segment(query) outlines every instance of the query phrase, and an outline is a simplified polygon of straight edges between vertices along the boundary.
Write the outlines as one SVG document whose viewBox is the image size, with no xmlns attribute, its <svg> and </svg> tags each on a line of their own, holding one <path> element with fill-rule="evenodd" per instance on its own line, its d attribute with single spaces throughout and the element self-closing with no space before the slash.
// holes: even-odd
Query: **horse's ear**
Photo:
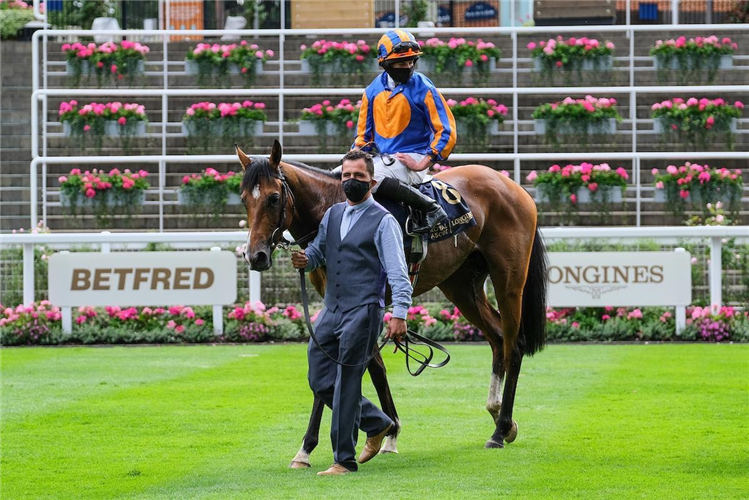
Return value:
<svg viewBox="0 0 749 500">
<path fill-rule="evenodd" d="M 242 166 L 243 171 L 247 169 L 250 165 L 252 161 L 252 159 L 245 154 L 237 144 L 235 144 L 235 149 L 239 158 L 239 160 Z"/>
<path fill-rule="evenodd" d="M 275 140 L 272 149 L 270 157 L 270 163 L 272 167 L 278 169 L 281 162 L 282 154 L 282 147 L 278 140 Z"/>
</svg>

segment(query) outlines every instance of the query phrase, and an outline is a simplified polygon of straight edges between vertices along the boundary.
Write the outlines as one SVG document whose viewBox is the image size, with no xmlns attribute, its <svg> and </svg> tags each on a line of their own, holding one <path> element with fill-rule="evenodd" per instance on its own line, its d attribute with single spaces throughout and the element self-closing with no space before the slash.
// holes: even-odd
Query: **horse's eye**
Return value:
<svg viewBox="0 0 749 500">
<path fill-rule="evenodd" d="M 267 202 L 269 206 L 277 206 L 280 200 L 280 195 L 276 193 L 277 194 L 273 194 L 268 197 Z"/>
</svg>

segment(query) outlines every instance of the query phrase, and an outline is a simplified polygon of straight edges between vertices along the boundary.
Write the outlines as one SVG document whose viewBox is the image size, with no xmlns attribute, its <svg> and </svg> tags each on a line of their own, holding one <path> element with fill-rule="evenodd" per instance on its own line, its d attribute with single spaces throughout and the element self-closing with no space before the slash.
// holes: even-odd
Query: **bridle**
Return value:
<svg viewBox="0 0 749 500">
<path fill-rule="evenodd" d="M 291 202 L 291 210 L 292 218 L 295 211 L 295 197 L 284 174 L 281 165 L 278 169 L 279 174 L 277 178 L 282 182 L 281 196 L 281 211 L 277 225 L 271 235 L 269 245 L 272 253 L 277 247 L 288 251 L 294 245 L 300 246 L 313 240 L 319 230 L 315 230 L 301 238 L 294 241 L 288 241 L 282 233 L 290 227 L 291 221 L 286 227 L 287 209 L 287 200 Z M 281 235 L 276 239 L 276 234 Z"/>
</svg>

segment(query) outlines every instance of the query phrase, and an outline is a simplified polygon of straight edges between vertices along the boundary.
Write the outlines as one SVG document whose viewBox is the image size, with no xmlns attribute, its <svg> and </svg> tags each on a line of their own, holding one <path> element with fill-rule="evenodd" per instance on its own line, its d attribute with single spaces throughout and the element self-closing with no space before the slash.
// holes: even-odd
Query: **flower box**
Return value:
<svg viewBox="0 0 749 500">
<path fill-rule="evenodd" d="M 77 199 L 75 205 L 82 208 L 89 207 L 99 204 L 102 198 L 102 194 L 98 194 L 92 198 L 89 198 L 82 194 L 80 194 Z M 112 207 L 121 206 L 128 204 L 120 198 L 115 196 L 113 192 L 107 191 L 104 195 L 104 205 Z M 143 190 L 132 191 L 132 199 L 135 205 L 143 205 L 145 201 L 145 191 Z M 65 191 L 59 191 L 61 206 L 68 207 L 72 205 L 70 196 Z"/>
<path fill-rule="evenodd" d="M 310 120 L 301 120 L 298 122 L 299 128 L 299 135 L 306 136 L 314 136 L 318 135 L 316 123 Z M 336 135 L 338 132 L 337 127 L 335 123 L 329 120 L 324 120 L 325 124 L 325 131 L 326 135 Z"/>
<path fill-rule="evenodd" d="M 571 61 L 568 69 L 578 69 L 585 71 L 610 71 L 613 67 L 613 56 L 602 56 L 604 57 L 599 57 L 594 60 L 590 59 L 574 60 Z M 534 71 L 539 72 L 543 72 L 543 64 L 541 59 L 537 57 L 533 57 L 534 67 Z M 560 70 L 565 68 L 561 67 Z"/>
<path fill-rule="evenodd" d="M 179 205 L 198 205 L 202 204 L 200 199 L 194 199 L 193 195 L 194 194 L 188 191 L 178 190 L 177 192 Z M 241 196 L 237 193 L 232 192 L 227 194 L 227 205 L 241 205 Z"/>
<path fill-rule="evenodd" d="M 436 60 L 432 58 L 422 57 L 417 63 L 417 71 L 427 74 L 436 74 Z M 488 72 L 494 72 L 497 70 L 497 59 L 494 57 L 490 57 L 488 63 Z M 469 67 L 464 67 L 463 71 L 474 73 L 479 71 L 478 66 L 475 64 Z"/>
<path fill-rule="evenodd" d="M 118 136 L 122 134 L 124 126 L 119 124 L 116 120 L 110 120 L 105 122 L 105 135 L 110 136 Z M 135 125 L 131 125 L 130 128 L 133 136 L 146 136 L 146 121 L 138 121 Z"/>
<path fill-rule="evenodd" d="M 122 127 L 117 121 L 111 120 L 105 121 L 104 131 L 104 135 L 109 136 L 117 136 L 121 135 L 123 125 Z M 137 136 L 146 136 L 146 127 L 147 123 L 144 121 L 139 121 L 130 129 L 134 132 L 130 135 Z M 73 135 L 71 124 L 67 121 L 62 123 L 63 127 L 63 134 L 68 137 Z"/>
<path fill-rule="evenodd" d="M 687 68 L 682 68 L 680 60 L 676 58 L 669 59 L 664 68 L 661 58 L 657 57 L 653 57 L 653 65 L 656 70 L 666 69 L 675 70 L 692 70 L 698 68 L 703 65 L 698 63 L 697 56 L 690 55 L 686 58 Z M 729 54 L 725 54 L 720 56 L 717 69 L 729 69 L 733 67 L 733 55 Z"/>
<path fill-rule="evenodd" d="M 200 75 L 199 63 L 194 60 L 185 60 L 185 73 L 189 75 Z M 264 63 L 262 60 L 258 59 L 255 63 L 255 74 L 259 75 L 263 73 Z M 229 73 L 235 75 L 242 74 L 239 65 L 233 63 L 229 65 Z M 215 66 L 210 66 L 210 70 L 211 74 L 216 74 L 219 72 L 219 68 Z"/>
<path fill-rule="evenodd" d="M 589 134 L 615 134 L 617 129 L 617 120 L 614 118 L 610 118 L 602 120 L 587 123 L 587 127 L 586 132 Z M 534 119 L 534 131 L 536 135 L 542 135 L 546 134 L 546 119 Z M 576 133 L 575 128 L 568 124 L 563 124 L 557 128 L 556 133 L 561 134 L 571 134 Z"/>
<path fill-rule="evenodd" d="M 598 191 L 602 193 L 607 192 L 607 203 L 622 203 L 623 199 L 623 196 L 621 188 L 612 186 L 600 187 Z M 575 193 L 578 204 L 587 204 L 592 202 L 591 191 L 587 188 L 583 187 L 578 189 Z M 543 187 L 538 187 L 535 192 L 534 199 L 537 202 L 549 202 L 549 198 Z"/>
<path fill-rule="evenodd" d="M 85 60 L 81 62 L 81 74 L 86 74 L 93 73 L 89 64 L 89 61 Z M 66 61 L 66 74 L 72 76 L 76 74 L 75 69 L 73 65 L 71 65 L 70 61 Z"/>
<path fill-rule="evenodd" d="M 332 63 L 321 65 L 321 72 L 326 74 L 343 73 L 347 72 L 340 60 L 334 60 Z M 380 67 L 378 62 L 375 58 L 369 61 L 360 62 L 363 72 L 378 73 L 380 72 Z M 308 59 L 301 59 L 301 72 L 307 74 L 313 73 Z"/>
<path fill-rule="evenodd" d="M 239 123 L 238 131 L 240 135 L 249 136 L 258 136 L 263 134 L 263 122 L 258 120 L 241 120 Z M 199 135 L 202 133 L 193 121 L 183 121 L 181 124 L 182 136 L 192 136 Z M 210 135 L 217 136 L 224 135 L 225 124 L 219 119 L 211 120 L 211 122 L 208 131 Z"/>
<path fill-rule="evenodd" d="M 654 125 L 653 130 L 657 133 L 664 133 L 668 131 L 663 125 L 663 122 L 659 119 L 656 118 L 654 121 Z M 729 129 L 731 133 L 737 133 L 737 119 L 734 118 L 730 120 Z"/>
</svg>

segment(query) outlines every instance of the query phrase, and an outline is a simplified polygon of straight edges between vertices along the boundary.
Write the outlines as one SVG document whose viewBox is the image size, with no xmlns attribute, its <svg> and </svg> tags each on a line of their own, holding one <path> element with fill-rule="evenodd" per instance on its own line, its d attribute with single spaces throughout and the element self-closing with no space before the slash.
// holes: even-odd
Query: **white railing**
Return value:
<svg viewBox="0 0 749 500">
<path fill-rule="evenodd" d="M 80 244 L 101 245 L 102 251 L 109 252 L 114 244 L 125 246 L 137 243 L 190 243 L 208 245 L 223 243 L 237 244 L 246 242 L 247 234 L 242 231 L 229 232 L 137 233 L 65 233 L 43 234 L 0 234 L 0 246 L 15 245 L 23 245 L 23 300 L 26 305 L 34 301 L 34 246 L 43 244 L 59 246 Z M 722 239 L 727 238 L 749 239 L 749 226 L 732 227 L 718 226 L 706 227 L 652 227 L 630 228 L 599 227 L 595 228 L 541 228 L 541 234 L 547 241 L 564 239 L 589 240 L 607 238 L 632 239 L 671 240 L 676 238 L 685 239 L 710 239 L 709 283 L 710 301 L 713 308 L 721 307 L 722 301 Z M 250 272 L 250 301 L 260 300 L 260 273 Z"/>
<path fill-rule="evenodd" d="M 252 89 L 170 89 L 168 84 L 169 50 L 168 36 L 186 34 L 183 30 L 131 30 L 109 31 L 74 30 L 41 30 L 34 33 L 32 45 L 33 91 L 31 102 L 32 138 L 31 142 L 32 162 L 30 170 L 32 203 L 31 210 L 32 227 L 38 220 L 37 166 L 42 165 L 42 213 L 46 223 L 48 193 L 46 176 L 48 164 L 137 163 L 159 163 L 159 188 L 150 193 L 158 193 L 158 202 L 146 202 L 159 205 L 159 228 L 163 230 L 164 194 L 169 192 L 164 185 L 167 163 L 212 163 L 235 161 L 231 156 L 171 156 L 167 154 L 167 138 L 178 135 L 167 130 L 180 124 L 168 122 L 169 98 L 180 96 L 277 96 L 279 117 L 283 117 L 285 96 L 361 95 L 363 88 L 284 88 L 284 75 L 290 72 L 284 57 L 285 37 L 289 35 L 365 35 L 380 34 L 383 29 L 346 29 L 306 30 L 281 29 L 277 30 L 194 30 L 189 34 L 215 37 L 226 34 L 250 36 L 278 37 L 279 51 L 278 70 L 279 88 Z M 417 35 L 423 33 L 434 35 L 469 32 L 474 35 L 509 35 L 512 39 L 512 69 L 513 87 L 461 88 L 442 88 L 446 95 L 499 94 L 512 96 L 512 119 L 506 121 L 513 126 L 513 131 L 501 133 L 513 136 L 513 154 L 480 154 L 452 155 L 452 161 L 515 161 L 514 178 L 520 183 L 520 160 L 601 160 L 628 159 L 635 161 L 633 178 L 636 206 L 636 226 L 641 224 L 641 191 L 651 189 L 640 185 L 640 159 L 744 159 L 747 153 L 639 153 L 637 140 L 639 134 L 652 134 L 652 119 L 637 119 L 637 94 L 647 93 L 682 92 L 704 93 L 724 92 L 729 93 L 746 92 L 747 85 L 654 86 L 636 86 L 634 71 L 647 68 L 635 68 L 635 62 L 650 58 L 634 57 L 635 34 L 674 30 L 672 25 L 645 25 L 641 26 L 594 26 L 515 28 L 418 28 L 411 30 Z M 54 157 L 48 155 L 47 139 L 61 134 L 48 132 L 48 112 L 48 98 L 59 96 L 160 96 L 162 100 L 161 121 L 151 124 L 161 130 L 152 136 L 161 137 L 161 155 L 133 157 L 129 156 L 94 157 Z M 603 92 L 610 95 L 629 95 L 629 117 L 623 121 L 631 125 L 631 153 L 579 153 L 538 155 L 519 153 L 519 136 L 534 133 L 521 131 L 519 127 L 533 121 L 518 119 L 518 97 L 532 94 L 575 95 Z M 48 37 L 63 35 L 97 35 L 162 36 L 163 61 L 148 64 L 160 64 L 164 88 L 152 89 L 48 89 Z M 518 57 L 518 34 L 559 32 L 572 33 L 587 33 L 592 30 L 598 32 L 625 33 L 629 38 L 629 56 L 616 58 L 629 62 L 629 84 L 625 86 L 599 87 L 518 87 L 518 73 L 529 70 L 518 65 L 531 59 Z M 683 25 L 678 31 L 749 31 L 749 24 L 728 25 Z M 311 162 L 338 161 L 339 155 L 290 155 L 289 158 Z M 273 124 L 278 126 L 278 138 L 283 143 L 284 136 L 297 134 L 285 132 L 285 122 L 281 119 Z M 42 103 L 41 152 L 39 142 L 39 102 Z M 40 40 L 43 50 L 42 81 L 40 86 Z M 738 60 L 749 60 L 749 56 L 734 56 Z M 749 119 L 739 119 L 740 124 L 749 123 Z M 738 133 L 745 134 L 749 131 L 739 128 Z M 649 126 L 644 130 L 639 128 L 643 123 Z"/>
<path fill-rule="evenodd" d="M 161 124 L 162 153 L 166 155 L 166 143 L 168 120 L 168 97 L 176 96 L 277 96 L 279 100 L 279 116 L 284 117 L 285 96 L 361 95 L 363 88 L 285 88 L 284 75 L 293 72 L 285 59 L 285 37 L 292 35 L 379 35 L 383 29 L 282 29 L 277 30 L 190 30 L 191 35 L 217 37 L 227 34 L 251 37 L 278 37 L 278 63 L 279 85 L 277 89 L 169 89 L 168 79 L 169 57 L 168 36 L 173 35 L 186 35 L 184 30 L 121 30 L 113 31 L 71 30 L 42 30 L 35 32 L 32 38 L 32 158 L 39 156 L 38 137 L 39 133 L 38 114 L 38 99 L 43 103 L 43 125 L 44 151 L 41 156 L 46 156 L 48 96 L 162 96 L 162 120 Z M 469 32 L 473 35 L 510 35 L 512 40 L 512 87 L 460 88 L 442 88 L 442 93 L 449 95 L 464 95 L 478 92 L 488 94 L 512 94 L 512 120 L 508 122 L 514 125 L 513 153 L 518 153 L 518 99 L 520 95 L 539 94 L 575 95 L 589 93 L 626 94 L 630 96 L 630 115 L 627 121 L 632 124 L 632 151 L 636 152 L 637 120 L 636 116 L 637 94 L 645 92 L 742 92 L 747 89 L 745 85 L 701 86 L 635 86 L 635 71 L 650 68 L 635 68 L 635 61 L 653 58 L 635 57 L 634 52 L 636 34 L 674 30 L 672 25 L 644 25 L 640 26 L 590 26 L 519 28 L 415 28 L 410 31 L 417 35 L 424 33 L 431 36 Z M 50 36 L 67 36 L 71 35 L 85 36 L 100 35 L 158 36 L 162 37 L 163 57 L 159 74 L 163 75 L 163 89 L 48 89 L 47 49 Z M 602 87 L 533 87 L 518 88 L 518 74 L 529 69 L 519 67 L 520 62 L 527 62 L 531 59 L 519 57 L 518 34 L 549 33 L 588 33 L 593 30 L 599 32 L 625 33 L 629 39 L 629 55 L 616 60 L 628 61 L 629 81 L 628 86 Z M 680 26 L 678 31 L 749 31 L 749 24 L 709 25 Z M 40 87 L 39 40 L 43 40 L 43 85 Z M 284 142 L 284 120 L 277 121 L 279 141 Z M 733 56 L 737 60 L 749 60 L 749 56 Z M 292 67 L 300 61 L 292 61 Z M 641 124 L 652 120 L 640 120 Z"/>
<path fill-rule="evenodd" d="M 177 204 L 175 200 L 166 200 L 165 195 L 174 195 L 179 189 L 167 189 L 165 183 L 168 164 L 174 163 L 180 165 L 187 163 L 213 164 L 220 163 L 238 162 L 236 155 L 184 155 L 174 156 L 165 155 L 161 156 L 100 156 L 78 157 L 37 157 L 30 164 L 31 227 L 35 227 L 39 221 L 38 207 L 39 197 L 38 174 L 40 164 L 42 168 L 42 184 L 41 188 L 42 206 L 42 222 L 47 226 L 47 208 L 54 206 L 61 206 L 61 202 L 48 202 L 50 194 L 47 188 L 47 165 L 120 164 L 125 163 L 158 164 L 158 187 L 146 192 L 157 197 L 157 201 L 146 201 L 145 205 L 159 205 L 159 230 L 164 231 L 164 206 Z M 641 160 L 662 160 L 671 162 L 678 160 L 741 160 L 747 158 L 747 152 L 724 152 L 704 153 L 682 152 L 652 152 L 650 153 L 552 153 L 532 154 L 528 153 L 512 154 L 456 154 L 451 156 L 451 162 L 486 161 L 513 161 L 513 178 L 518 184 L 522 184 L 521 173 L 521 161 L 546 160 L 550 162 L 603 160 L 607 161 L 626 160 L 632 161 L 632 174 L 628 193 L 633 196 L 626 199 L 635 202 L 636 227 L 640 227 L 642 215 L 642 202 L 650 200 L 641 195 L 654 192 L 653 186 L 643 186 Z M 312 154 L 308 155 L 292 154 L 283 156 L 285 160 L 302 161 L 335 162 L 341 160 L 341 155 L 331 154 Z M 749 200 L 749 185 L 743 188 L 742 201 Z"/>
</svg>

